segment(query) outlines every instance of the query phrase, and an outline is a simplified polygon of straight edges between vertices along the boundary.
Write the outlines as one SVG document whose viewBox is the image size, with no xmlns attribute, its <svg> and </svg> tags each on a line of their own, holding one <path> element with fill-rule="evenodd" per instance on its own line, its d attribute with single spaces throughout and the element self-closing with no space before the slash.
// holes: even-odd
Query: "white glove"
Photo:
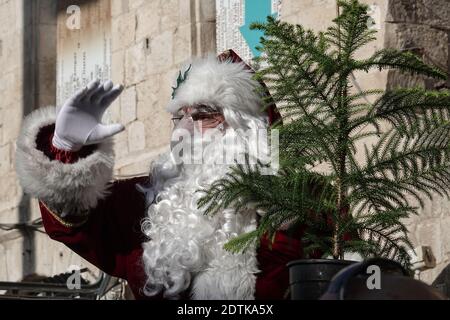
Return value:
<svg viewBox="0 0 450 320">
<path fill-rule="evenodd" d="M 95 80 L 79 91 L 65 102 L 62 107 L 57 110 L 57 114 L 54 137 L 52 142 L 55 147 L 61 150 L 70 151 L 77 151 L 86 145 L 97 144 L 124 130 L 124 126 L 120 124 L 105 125 L 101 123 L 104 112 L 121 93 L 123 88 L 120 84 L 113 87 L 113 83 L 109 80 L 101 84 L 99 80 Z"/>
</svg>

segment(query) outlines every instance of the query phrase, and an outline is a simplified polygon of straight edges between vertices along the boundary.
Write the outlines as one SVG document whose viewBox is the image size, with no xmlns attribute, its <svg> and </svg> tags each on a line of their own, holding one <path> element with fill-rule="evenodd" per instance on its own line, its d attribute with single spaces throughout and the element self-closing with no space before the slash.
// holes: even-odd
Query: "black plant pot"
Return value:
<svg viewBox="0 0 450 320">
<path fill-rule="evenodd" d="M 330 282 L 334 275 L 344 268 L 356 262 L 356 261 L 324 259 L 310 259 L 306 260 L 299 260 L 293 261 L 287 264 L 289 271 L 291 298 L 293 300 L 317 300 L 324 294 L 327 289 Z"/>
</svg>

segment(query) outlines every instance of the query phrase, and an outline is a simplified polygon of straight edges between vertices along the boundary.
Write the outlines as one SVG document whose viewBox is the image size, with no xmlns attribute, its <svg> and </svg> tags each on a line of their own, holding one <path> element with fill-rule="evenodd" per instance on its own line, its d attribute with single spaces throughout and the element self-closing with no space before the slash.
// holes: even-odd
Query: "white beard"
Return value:
<svg viewBox="0 0 450 320">
<path fill-rule="evenodd" d="M 250 208 L 237 213 L 230 209 L 224 210 L 213 217 L 204 215 L 204 211 L 197 208 L 197 200 L 203 195 L 196 190 L 207 188 L 214 181 L 224 176 L 229 171 L 230 165 L 214 164 L 214 159 L 221 155 L 216 151 L 223 146 L 222 140 L 209 145 L 210 150 L 204 152 L 209 164 L 170 166 L 172 155 L 167 153 L 159 159 L 153 174 L 160 176 L 159 181 L 154 181 L 155 188 L 159 191 L 155 202 L 148 209 L 147 217 L 142 226 L 142 230 L 150 240 L 143 244 L 143 261 L 148 280 L 143 291 L 151 297 L 162 292 L 165 298 L 176 299 L 189 288 L 192 299 L 254 299 L 257 268 L 256 251 L 254 247 L 239 254 L 233 254 L 223 249 L 223 245 L 233 237 L 254 230 L 256 226 L 256 212 Z"/>
</svg>

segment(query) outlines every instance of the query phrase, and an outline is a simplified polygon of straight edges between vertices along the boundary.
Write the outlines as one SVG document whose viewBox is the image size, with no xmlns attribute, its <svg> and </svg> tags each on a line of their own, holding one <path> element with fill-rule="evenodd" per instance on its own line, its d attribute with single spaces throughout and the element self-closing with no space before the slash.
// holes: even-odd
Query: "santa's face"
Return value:
<svg viewBox="0 0 450 320">
<path fill-rule="evenodd" d="M 176 164 L 203 164 L 204 160 L 203 158 L 205 149 L 212 142 L 222 138 L 228 127 L 225 118 L 220 109 L 205 105 L 195 105 L 181 108 L 172 118 L 174 125 L 171 137 L 171 150 L 175 158 Z"/>
<path fill-rule="evenodd" d="M 172 120 L 174 123 L 174 130 L 179 129 L 186 129 L 190 131 L 197 130 L 202 133 L 205 133 L 208 129 L 219 128 L 219 127 L 224 128 L 226 124 L 224 116 L 220 110 L 206 105 L 196 105 L 192 106 L 187 106 L 180 109 L 177 114 L 173 115 Z"/>
</svg>

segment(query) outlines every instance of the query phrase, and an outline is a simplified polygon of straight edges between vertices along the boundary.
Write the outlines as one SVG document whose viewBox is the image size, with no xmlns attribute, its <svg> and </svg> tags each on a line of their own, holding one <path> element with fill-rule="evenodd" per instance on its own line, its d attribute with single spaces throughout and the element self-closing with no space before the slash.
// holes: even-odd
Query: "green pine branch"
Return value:
<svg viewBox="0 0 450 320">
<path fill-rule="evenodd" d="M 368 58 L 358 59 L 357 51 L 375 39 L 375 32 L 369 28 L 368 7 L 356 0 L 338 0 L 339 14 L 332 26 L 323 32 L 316 33 L 299 25 L 293 25 L 268 17 L 267 22 L 254 24 L 252 28 L 264 31 L 260 50 L 264 53 L 258 61 L 262 67 L 257 73 L 257 79 L 262 80 L 268 85 L 274 102 L 278 105 L 283 117 L 283 125 L 274 126 L 280 133 L 280 161 L 281 169 L 277 175 L 269 176 L 261 175 L 261 165 L 235 165 L 224 178 L 218 180 L 205 190 L 198 204 L 208 214 L 219 214 L 223 209 L 233 208 L 241 212 L 256 210 L 261 214 L 257 230 L 233 238 L 224 248 L 237 253 L 257 245 L 264 235 L 272 240 L 281 226 L 290 225 L 293 230 L 302 228 L 302 240 L 305 257 L 321 255 L 342 258 L 345 252 L 357 252 L 365 257 L 378 256 L 394 259 L 408 267 L 409 261 L 408 251 L 411 247 L 404 221 L 418 212 L 419 207 L 424 205 L 423 197 L 450 196 L 450 93 L 446 91 L 429 91 L 422 88 L 397 89 L 386 91 L 371 88 L 362 92 L 355 92 L 352 83 L 355 72 L 377 70 L 392 70 L 434 79 L 447 79 L 446 73 L 434 66 L 429 65 L 413 54 L 391 48 L 379 50 Z M 317 173 L 318 164 L 327 169 Z"/>
</svg>

